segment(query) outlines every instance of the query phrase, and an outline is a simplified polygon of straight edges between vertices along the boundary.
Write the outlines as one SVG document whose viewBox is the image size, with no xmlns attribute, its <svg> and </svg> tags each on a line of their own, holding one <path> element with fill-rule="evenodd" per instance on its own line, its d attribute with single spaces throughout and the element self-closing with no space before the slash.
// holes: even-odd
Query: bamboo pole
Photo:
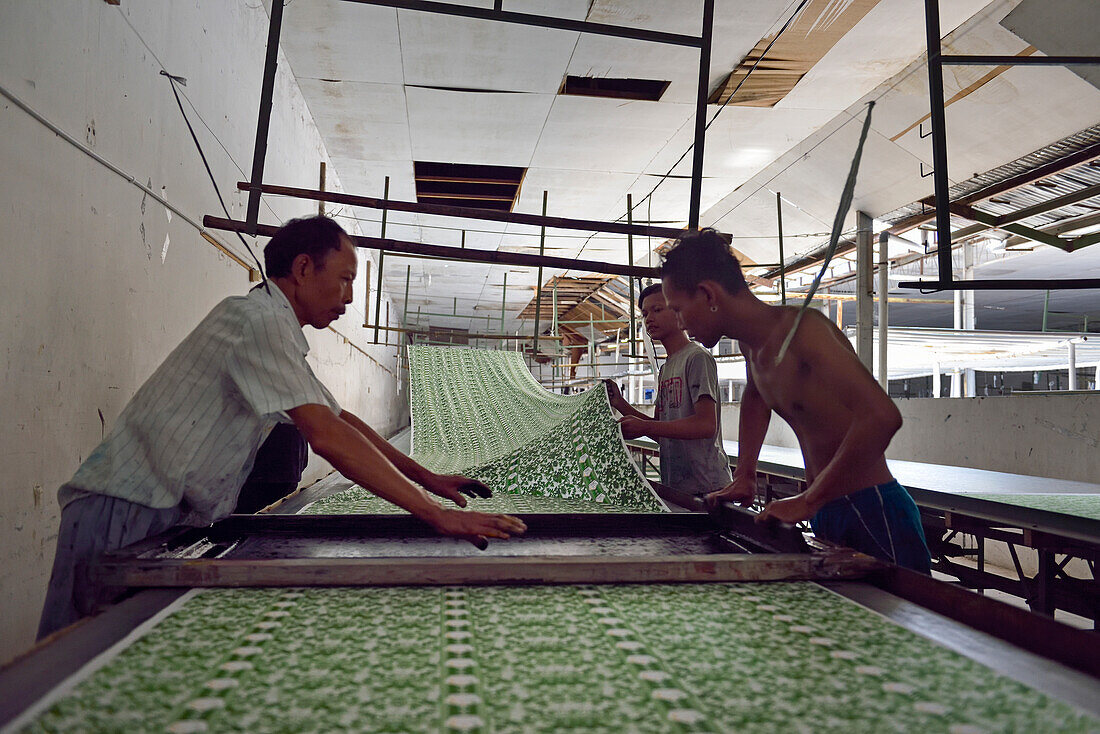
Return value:
<svg viewBox="0 0 1100 734">
<path fill-rule="evenodd" d="M 635 300 L 634 281 L 633 277 L 629 277 L 629 294 L 630 322 L 628 342 L 629 344 L 629 353 L 633 353 L 634 349 L 636 329 L 635 316 Z M 628 254 L 628 265 L 633 266 L 634 262 L 633 253 L 633 243 L 632 236 L 629 232 L 627 236 Z M 632 225 L 632 195 L 627 193 L 627 223 Z"/>
<path fill-rule="evenodd" d="M 383 275 L 385 251 L 383 250 L 379 252 L 378 261 L 378 272 L 375 316 L 374 343 L 378 342 L 379 323 L 380 319 L 383 282 Z M 383 208 L 381 218 L 381 229 L 380 234 L 383 239 L 385 238 L 387 219 L 387 210 Z M 390 177 L 386 175 L 384 186 L 384 198 L 388 200 L 390 181 Z"/>
<path fill-rule="evenodd" d="M 540 264 L 537 273 L 535 321 L 532 352 L 535 358 L 537 358 L 540 326 L 541 303 L 543 268 Z M 540 229 L 540 242 L 539 253 L 540 257 L 544 256 L 545 246 L 545 224 Z M 542 213 L 545 218 L 547 208 L 548 191 L 544 190 L 543 194 Z"/>
</svg>

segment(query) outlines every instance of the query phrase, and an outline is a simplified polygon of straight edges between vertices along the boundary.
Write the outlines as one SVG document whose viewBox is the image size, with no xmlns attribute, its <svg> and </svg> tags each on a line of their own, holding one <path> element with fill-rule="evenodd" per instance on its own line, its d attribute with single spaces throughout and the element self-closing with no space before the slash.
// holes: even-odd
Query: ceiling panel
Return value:
<svg viewBox="0 0 1100 734">
<path fill-rule="evenodd" d="M 615 172 L 641 172 L 653 156 L 670 138 L 678 127 L 686 123 L 693 113 L 692 105 L 584 97 L 556 97 L 531 163 L 535 167 Z"/>
<path fill-rule="evenodd" d="M 313 79 L 302 79 L 299 84 L 331 156 L 338 160 L 357 161 L 409 161 L 411 152 L 404 88 L 400 85 L 367 83 L 329 82 Z"/>
<path fill-rule="evenodd" d="M 413 160 L 493 165 L 528 166 L 554 97 L 543 94 L 504 94 L 459 92 L 413 87 L 407 87 L 407 93 Z"/>
<path fill-rule="evenodd" d="M 396 10 L 337 0 L 310 0 L 286 3 L 280 43 L 299 82 L 306 78 L 399 84 L 403 81 L 402 63 Z"/>
<path fill-rule="evenodd" d="M 772 109 L 727 105 L 720 113 L 718 105 L 709 105 L 706 120 L 713 120 L 706 134 L 704 145 L 704 176 L 728 178 L 741 184 L 832 119 L 835 115 L 833 111 L 801 109 Z M 694 143 L 694 114 L 691 123 L 679 129 L 666 146 L 650 163 L 646 169 L 648 173 L 665 174 Z M 672 171 L 675 175 L 691 176 L 693 155 L 687 153 Z"/>
<path fill-rule="evenodd" d="M 403 10 L 399 14 L 405 84 L 467 89 L 555 94 L 560 85 L 579 34 L 575 32 Z"/>
</svg>

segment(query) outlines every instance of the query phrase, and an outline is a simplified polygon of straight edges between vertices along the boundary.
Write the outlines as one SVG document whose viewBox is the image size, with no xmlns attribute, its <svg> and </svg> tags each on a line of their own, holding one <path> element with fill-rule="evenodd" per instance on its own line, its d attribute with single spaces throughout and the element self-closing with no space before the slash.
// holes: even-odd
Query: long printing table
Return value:
<svg viewBox="0 0 1100 734">
<path fill-rule="evenodd" d="M 109 556 L 95 571 L 106 581 L 150 588 L 49 640 L 0 674 L 0 726 L 25 731 L 637 731 L 1094 731 L 1100 724 L 1100 645 L 1096 636 L 926 577 L 883 566 L 866 558 L 754 525 L 731 507 L 717 514 L 577 514 L 580 506 L 533 499 L 501 496 L 477 507 L 543 509 L 525 517 L 532 530 L 524 541 L 494 543 L 486 554 L 460 541 L 434 537 L 405 515 L 235 516 L 210 528 L 172 531 Z M 366 494 L 335 474 L 281 505 L 283 512 L 378 507 Z M 691 500 L 661 487 L 662 496 L 689 504 Z M 783 553 L 745 555 L 772 545 Z"/>
<path fill-rule="evenodd" d="M 1100 585 L 1093 570 L 1100 556 L 1100 484 L 1096 484 L 918 462 L 890 460 L 888 464 L 895 477 L 908 489 L 920 508 L 936 569 L 975 589 L 994 588 L 1024 598 L 1033 610 L 1050 615 L 1058 608 L 1094 620 L 1100 619 Z M 798 449 L 765 445 L 761 450 L 757 466 L 761 502 L 788 495 L 805 488 L 804 458 Z M 986 539 L 1006 542 L 1017 578 L 1010 578 L 990 571 L 985 563 Z M 628 443 L 648 463 L 658 454 L 656 442 L 642 439 Z M 1017 548 L 1032 548 L 1038 555 L 1037 571 L 1030 576 L 1022 566 Z M 1093 578 L 1074 577 L 1066 568 L 1075 559 Z M 738 442 L 723 442 L 732 466 L 737 462 Z M 977 567 L 957 563 L 957 557 L 974 556 Z M 963 535 L 974 538 L 973 548 L 960 545 Z"/>
<path fill-rule="evenodd" d="M 526 731 L 957 731 L 1096 731 L 1100 726 L 1100 637 L 982 596 L 809 538 L 792 529 L 757 526 L 749 515 L 729 506 L 716 513 L 617 513 L 585 502 L 505 495 L 470 502 L 476 510 L 521 512 L 531 530 L 525 539 L 493 543 L 484 553 L 461 541 L 436 537 L 408 516 L 376 514 L 384 504 L 335 474 L 282 503 L 271 516 L 234 516 L 209 528 L 177 529 L 107 556 L 92 570 L 103 582 L 143 589 L 99 615 L 62 631 L 0 672 L 1 731 L 430 731 L 453 732 Z M 695 499 L 657 486 L 664 500 L 692 509 Z"/>
</svg>

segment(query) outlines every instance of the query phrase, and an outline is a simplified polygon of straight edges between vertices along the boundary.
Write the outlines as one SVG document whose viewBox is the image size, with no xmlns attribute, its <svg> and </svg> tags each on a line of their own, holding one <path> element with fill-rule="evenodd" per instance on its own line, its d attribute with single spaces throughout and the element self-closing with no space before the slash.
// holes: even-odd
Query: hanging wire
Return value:
<svg viewBox="0 0 1100 734">
<path fill-rule="evenodd" d="M 180 112 L 203 163 L 214 189 L 222 209 L 228 219 L 232 219 L 210 167 L 205 154 L 185 111 L 176 88 L 177 83 L 185 84 L 187 82 L 184 78 L 173 75 L 162 69 L 159 73 L 167 78 L 169 82 Z M 257 265 L 263 286 L 269 289 L 266 276 L 261 262 L 240 232 L 234 232 Z"/>
<path fill-rule="evenodd" d="M 854 195 L 854 190 L 864 145 L 869 131 L 872 113 L 875 102 L 871 101 L 867 106 L 867 110 L 857 146 L 833 224 L 833 229 L 820 271 L 811 285 L 790 329 L 787 334 L 775 358 L 775 365 L 780 365 L 791 343 L 804 314 L 829 266 L 839 241 L 843 224 L 851 205 Z"/>
</svg>

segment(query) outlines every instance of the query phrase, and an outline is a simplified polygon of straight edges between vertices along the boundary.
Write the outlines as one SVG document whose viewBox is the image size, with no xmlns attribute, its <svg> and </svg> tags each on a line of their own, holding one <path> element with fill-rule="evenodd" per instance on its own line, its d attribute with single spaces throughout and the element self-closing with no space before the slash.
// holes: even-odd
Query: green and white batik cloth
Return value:
<svg viewBox="0 0 1100 734">
<path fill-rule="evenodd" d="M 496 493 L 538 496 L 613 505 L 635 511 L 657 511 L 665 509 L 629 456 L 602 384 L 581 394 L 562 396 L 546 391 L 534 379 L 519 353 L 450 347 L 410 346 L 409 351 L 411 383 L 412 457 L 428 468 L 439 473 L 460 473 L 482 481 Z"/>
<path fill-rule="evenodd" d="M 542 514 L 627 513 L 635 511 L 631 507 L 582 500 L 499 493 L 489 498 L 468 497 L 466 509 L 490 513 L 521 514 Z M 356 485 L 342 492 L 321 499 L 305 507 L 300 514 L 313 515 L 352 515 L 405 514 L 405 510 Z M 458 507 L 448 499 L 433 498 L 449 509 Z"/>
<path fill-rule="evenodd" d="M 477 732 L 735 732 L 739 734 L 890 732 L 995 733 L 1096 732 L 1100 721 L 915 634 L 814 584 L 796 583 L 569 586 L 213 589 L 190 593 L 175 609 L 96 661 L 24 717 L 14 730 L 34 732 Z"/>
</svg>

